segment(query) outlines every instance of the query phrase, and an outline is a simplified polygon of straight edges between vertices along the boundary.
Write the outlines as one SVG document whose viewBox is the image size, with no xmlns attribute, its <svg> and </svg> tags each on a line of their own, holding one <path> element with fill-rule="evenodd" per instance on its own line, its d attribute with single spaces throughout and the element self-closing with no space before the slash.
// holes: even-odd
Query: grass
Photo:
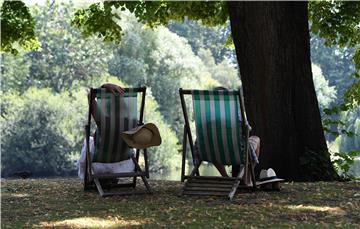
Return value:
<svg viewBox="0 0 360 229">
<path fill-rule="evenodd" d="M 280 228 L 360 228 L 360 183 L 354 182 L 283 183 L 283 190 L 279 192 L 241 192 L 237 194 L 232 202 L 220 197 L 198 197 L 180 196 L 182 183 L 173 181 L 159 181 L 149 180 L 155 194 L 151 195 L 100 197 L 95 190 L 91 192 L 83 192 L 81 183 L 76 178 L 55 179 L 1 180 L 1 228 L 28 228 L 32 227 L 51 228 L 55 227 L 64 228 L 117 228 L 121 227 L 168 228 L 175 228 L 179 227 L 188 228 Z M 145 188 L 139 184 L 140 189 Z"/>
</svg>

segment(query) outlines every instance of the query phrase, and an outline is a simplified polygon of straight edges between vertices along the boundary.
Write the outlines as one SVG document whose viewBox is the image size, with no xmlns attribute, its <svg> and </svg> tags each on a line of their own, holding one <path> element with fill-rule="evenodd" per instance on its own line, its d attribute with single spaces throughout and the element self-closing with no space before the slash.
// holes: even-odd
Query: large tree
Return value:
<svg viewBox="0 0 360 229">
<path fill-rule="evenodd" d="M 233 39 L 236 49 L 245 98 L 247 113 L 253 124 L 254 133 L 260 136 L 263 152 L 261 159 L 261 167 L 274 167 L 282 177 L 289 179 L 332 179 L 334 172 L 331 165 L 323 130 L 312 77 L 310 55 L 310 41 L 308 25 L 307 2 L 228 2 Z"/>
<path fill-rule="evenodd" d="M 183 20 L 185 16 L 194 20 L 202 20 L 203 24 L 212 25 L 223 24 L 230 17 L 232 35 L 236 50 L 245 96 L 245 101 L 250 121 L 254 129 L 254 133 L 260 136 L 262 140 L 262 146 L 261 167 L 274 167 L 281 176 L 289 180 L 328 180 L 336 178 L 336 174 L 331 164 L 322 128 L 319 109 L 312 80 L 309 40 L 308 10 L 306 2 L 157 2 L 137 1 L 133 2 L 106 2 L 93 4 L 89 8 L 80 10 L 76 13 L 73 24 L 81 28 L 85 35 L 95 34 L 107 41 L 121 41 L 121 27 L 115 22 L 121 19 L 115 10 L 130 10 L 139 20 L 151 26 L 166 24 L 172 20 Z M 328 27 L 322 27 L 323 18 L 328 19 L 330 15 L 339 13 L 352 15 L 352 17 L 338 17 L 336 21 L 325 20 L 327 25 L 331 25 L 345 21 L 344 25 L 353 26 L 360 17 L 356 10 L 358 3 L 327 3 L 312 6 L 323 10 L 318 12 L 324 18 L 314 16 L 312 23 L 318 31 L 325 31 L 324 36 L 336 41 L 336 35 L 331 37 Z M 342 33 L 345 26 L 335 27 L 341 39 L 350 36 L 353 47 L 358 38 L 357 27 L 349 32 Z M 354 91 L 356 95 L 359 82 Z M 354 96 L 355 101 L 360 96 Z M 332 5 L 337 10 L 333 11 Z M 359 55 L 355 55 L 357 61 Z"/>
</svg>

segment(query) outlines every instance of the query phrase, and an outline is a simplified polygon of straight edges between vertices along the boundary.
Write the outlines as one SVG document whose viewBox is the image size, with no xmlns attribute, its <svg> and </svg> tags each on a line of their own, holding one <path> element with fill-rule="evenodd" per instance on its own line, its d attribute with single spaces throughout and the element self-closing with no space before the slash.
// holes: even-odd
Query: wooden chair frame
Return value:
<svg viewBox="0 0 360 229">
<path fill-rule="evenodd" d="M 91 102 L 89 99 L 88 121 L 85 127 L 86 141 L 86 169 L 85 173 L 84 186 L 84 190 L 88 190 L 92 185 L 94 183 L 99 193 L 102 197 L 114 195 L 120 195 L 143 194 L 147 193 L 152 194 L 151 189 L 146 179 L 149 178 L 149 170 L 147 153 L 147 149 L 143 149 L 143 152 L 145 164 L 145 171 L 143 171 L 138 163 L 140 154 L 140 150 L 136 149 L 135 155 L 132 155 L 131 158 L 135 165 L 135 169 L 134 172 L 124 173 L 114 173 L 100 174 L 96 175 L 92 174 L 91 169 L 92 161 L 90 155 L 90 148 L 89 144 L 90 134 L 92 115 L 92 107 Z M 104 190 L 101 183 L 101 179 L 107 179 L 122 178 L 124 177 L 133 177 L 133 181 L 131 183 L 119 184 L 110 184 L 107 188 L 121 187 L 134 188 L 130 191 L 110 192 L 104 192 Z M 139 126 L 144 124 L 143 122 L 145 103 L 146 87 L 141 87 L 137 88 L 131 88 L 132 92 L 141 93 L 142 95 L 141 99 L 140 114 L 139 120 L 137 125 Z M 141 178 L 146 188 L 146 191 L 135 191 L 136 184 L 138 175 Z M 90 98 L 100 90 L 97 88 L 90 88 Z"/>
<path fill-rule="evenodd" d="M 256 183 L 253 166 L 250 160 L 249 141 L 248 141 L 251 128 L 247 120 L 243 98 L 240 88 L 236 94 L 240 97 L 239 98 L 241 113 L 243 119 L 242 124 L 242 134 L 246 141 L 245 146 L 245 165 L 240 165 L 240 171 L 237 177 L 228 177 L 206 176 L 200 176 L 199 168 L 202 163 L 202 161 L 195 160 L 194 155 L 194 143 L 191 132 L 186 104 L 184 96 L 187 95 L 192 95 L 192 90 L 185 90 L 180 87 L 179 92 L 183 114 L 185 122 L 183 138 L 182 157 L 181 178 L 181 182 L 185 181 L 183 193 L 185 195 L 217 195 L 221 196 L 226 195 L 231 200 L 232 200 L 238 188 L 250 188 L 245 184 L 240 186 L 240 183 L 243 178 L 248 176 L 248 172 L 250 171 L 252 184 L 251 189 L 256 190 Z M 185 168 L 187 148 L 187 140 L 189 141 L 190 151 L 191 151 L 194 164 L 194 168 L 189 175 L 185 175 Z"/>
</svg>

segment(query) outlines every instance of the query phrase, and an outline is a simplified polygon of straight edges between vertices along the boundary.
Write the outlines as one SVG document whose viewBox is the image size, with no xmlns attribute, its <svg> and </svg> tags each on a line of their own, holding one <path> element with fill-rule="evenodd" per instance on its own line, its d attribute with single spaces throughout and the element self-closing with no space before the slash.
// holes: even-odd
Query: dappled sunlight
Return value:
<svg viewBox="0 0 360 229">
<path fill-rule="evenodd" d="M 46 222 L 42 222 L 38 225 L 32 225 L 35 227 L 59 227 L 80 228 L 109 228 L 135 226 L 139 226 L 147 223 L 149 222 L 143 219 L 135 220 L 124 219 L 120 217 L 110 217 L 110 216 L 106 218 L 92 217 L 82 217 L 70 219 L 59 221 Z"/>
<path fill-rule="evenodd" d="M 31 195 L 24 193 L 15 193 L 10 195 L 13 197 L 20 198 L 30 197 L 29 196 Z"/>
<path fill-rule="evenodd" d="M 328 213 L 332 215 L 346 215 L 346 212 L 342 209 L 338 207 L 321 206 L 309 205 L 288 205 L 285 207 L 292 210 L 303 211 L 308 211 L 323 212 Z"/>
</svg>

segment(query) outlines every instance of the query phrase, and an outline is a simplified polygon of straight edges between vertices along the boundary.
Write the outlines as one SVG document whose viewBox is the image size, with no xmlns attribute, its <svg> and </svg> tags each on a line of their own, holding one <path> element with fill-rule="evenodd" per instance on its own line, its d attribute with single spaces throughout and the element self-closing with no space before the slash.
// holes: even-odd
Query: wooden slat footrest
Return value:
<svg viewBox="0 0 360 229">
<path fill-rule="evenodd" d="M 231 188 L 220 188 L 210 187 L 212 188 L 204 187 L 184 187 L 184 191 L 199 191 L 216 192 L 224 192 L 229 193 L 231 190 Z"/>
<path fill-rule="evenodd" d="M 223 180 L 224 181 L 218 180 L 213 180 L 215 181 L 207 180 L 195 180 L 189 179 L 191 180 L 187 180 L 187 183 L 198 184 L 205 184 L 203 185 L 209 184 L 207 185 L 218 184 L 227 185 L 235 183 L 233 182 L 235 181 Z"/>
<path fill-rule="evenodd" d="M 146 194 L 152 194 L 152 192 L 146 191 L 124 191 L 120 192 L 105 192 L 102 196 L 104 197 L 118 195 L 131 195 Z"/>
<path fill-rule="evenodd" d="M 185 179 L 194 180 L 213 180 L 211 181 L 215 180 L 228 181 L 233 181 L 237 178 L 233 177 L 229 177 L 213 176 L 184 176 Z"/>
<path fill-rule="evenodd" d="M 191 177 L 185 182 L 183 190 L 183 195 L 201 195 L 222 196 L 228 196 L 232 189 L 234 184 L 235 179 L 231 178 L 229 179 L 221 177 Z M 212 179 L 215 178 L 217 179 Z"/>
<path fill-rule="evenodd" d="M 228 196 L 229 192 L 211 192 L 207 191 L 209 192 L 199 191 L 183 191 L 183 195 L 192 195 L 209 196 Z"/>
<path fill-rule="evenodd" d="M 209 183 L 194 183 L 190 182 L 185 184 L 186 187 L 195 187 L 212 188 L 229 188 L 233 187 L 233 183 L 225 184 Z"/>
</svg>

